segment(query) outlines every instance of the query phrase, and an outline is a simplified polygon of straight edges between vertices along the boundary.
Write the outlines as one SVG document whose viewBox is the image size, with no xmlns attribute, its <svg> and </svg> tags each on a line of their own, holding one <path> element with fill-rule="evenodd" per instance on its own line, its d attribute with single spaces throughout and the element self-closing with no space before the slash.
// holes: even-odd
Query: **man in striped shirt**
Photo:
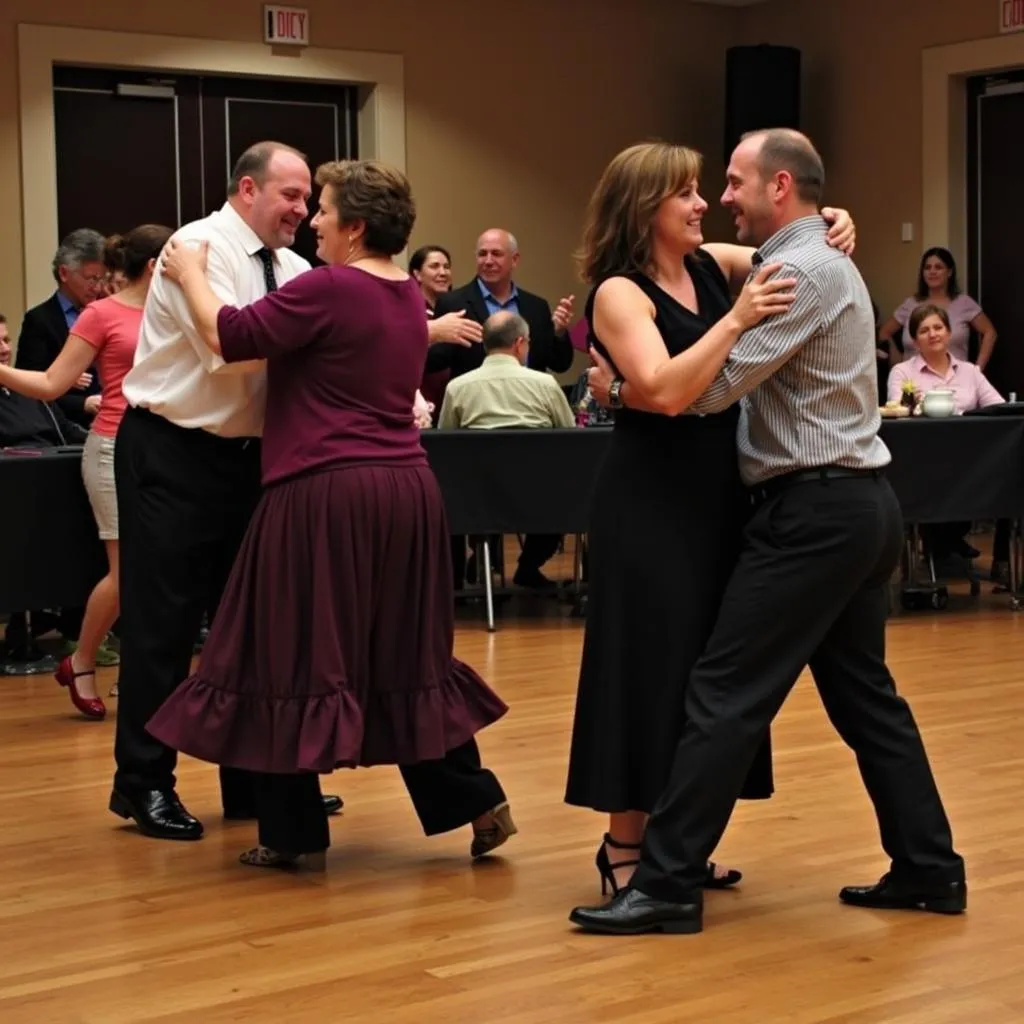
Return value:
<svg viewBox="0 0 1024 1024">
<path fill-rule="evenodd" d="M 570 919 L 586 929 L 618 934 L 701 931 L 705 867 L 728 822 L 752 759 L 803 668 L 809 665 L 828 715 L 845 742 L 853 749 L 878 817 L 883 846 L 892 861 L 890 871 L 877 885 L 842 889 L 843 902 L 875 908 L 960 912 L 967 906 L 964 872 L 911 710 L 898 695 L 884 660 L 887 584 L 900 556 L 904 527 L 896 497 L 881 471 L 891 458 L 879 437 L 873 315 L 867 289 L 852 261 L 827 245 L 818 206 L 825 176 L 821 160 L 808 139 L 796 132 L 780 129 L 750 134 L 733 152 L 722 202 L 734 214 L 740 241 L 760 246 L 753 263 L 782 263 L 781 275 L 796 279 L 792 307 L 743 334 L 717 378 L 693 406 L 698 413 L 715 412 L 743 399 L 738 441 L 741 470 L 756 505 L 708 647 L 691 674 L 686 706 L 688 721 L 670 779 L 649 820 L 638 866 L 629 887 L 607 906 L 575 909 Z"/>
</svg>

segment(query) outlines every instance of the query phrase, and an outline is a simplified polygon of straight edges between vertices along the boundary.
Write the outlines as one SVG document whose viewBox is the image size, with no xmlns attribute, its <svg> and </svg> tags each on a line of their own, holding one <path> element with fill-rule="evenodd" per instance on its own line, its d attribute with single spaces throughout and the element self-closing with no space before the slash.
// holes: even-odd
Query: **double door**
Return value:
<svg viewBox="0 0 1024 1024">
<path fill-rule="evenodd" d="M 233 163 L 247 147 L 261 140 L 279 141 L 305 152 L 312 170 L 325 161 L 357 157 L 357 93 L 354 86 L 298 83 L 283 80 L 152 73 L 62 66 L 53 70 L 59 232 L 61 236 L 76 228 L 91 227 L 105 234 L 125 231 L 141 223 L 158 223 L 175 227 L 213 212 L 223 204 Z M 315 238 L 307 220 L 298 233 L 294 250 L 315 263 Z M 316 186 L 310 209 L 315 208 Z"/>
</svg>

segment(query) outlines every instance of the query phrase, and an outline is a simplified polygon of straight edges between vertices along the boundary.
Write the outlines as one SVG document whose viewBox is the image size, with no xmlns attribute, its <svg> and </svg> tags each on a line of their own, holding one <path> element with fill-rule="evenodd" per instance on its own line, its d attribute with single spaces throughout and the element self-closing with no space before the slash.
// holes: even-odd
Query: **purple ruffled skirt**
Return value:
<svg viewBox="0 0 1024 1024">
<path fill-rule="evenodd" d="M 178 687 L 148 723 L 150 733 L 173 749 L 216 764 L 269 773 L 328 772 L 338 767 L 415 763 L 438 759 L 502 716 L 508 708 L 474 670 L 453 657 L 453 595 L 449 537 L 440 490 L 428 466 L 392 466 L 356 464 L 301 477 L 268 488 L 254 516 L 228 582 L 196 673 Z"/>
</svg>

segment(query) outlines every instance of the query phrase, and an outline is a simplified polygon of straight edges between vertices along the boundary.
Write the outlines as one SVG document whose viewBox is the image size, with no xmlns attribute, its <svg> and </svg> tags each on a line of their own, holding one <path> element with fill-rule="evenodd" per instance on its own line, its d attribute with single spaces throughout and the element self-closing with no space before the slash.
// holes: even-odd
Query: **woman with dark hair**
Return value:
<svg viewBox="0 0 1024 1024">
<path fill-rule="evenodd" d="M 430 344 L 451 343 L 467 346 L 482 341 L 482 327 L 471 319 L 465 318 L 464 311 L 456 311 L 435 318 L 436 301 L 440 295 L 451 290 L 452 282 L 451 257 L 447 249 L 438 245 L 424 245 L 415 250 L 409 262 L 409 272 L 418 283 L 424 299 L 428 321 L 428 339 Z M 429 415 L 440 409 L 451 371 L 447 370 L 425 373 L 421 388 L 422 395 L 417 399 L 417 416 L 422 411 L 421 402 L 426 403 Z"/>
<path fill-rule="evenodd" d="M 102 719 L 107 711 L 95 688 L 96 655 L 119 614 L 119 533 L 114 471 L 115 437 L 127 405 L 121 388 L 123 379 L 132 366 L 146 300 L 157 258 L 173 231 L 161 225 L 141 225 L 125 235 L 106 240 L 105 264 L 122 268 L 127 284 L 116 294 L 92 302 L 83 309 L 58 357 L 46 371 L 30 371 L 0 366 L 0 384 L 33 398 L 51 401 L 68 392 L 94 363 L 102 383 L 101 406 L 91 425 L 83 453 L 82 473 L 101 539 L 106 547 L 108 571 L 89 596 L 75 652 L 61 661 L 55 679 L 68 690 L 73 704 L 87 718 Z"/>
<path fill-rule="evenodd" d="M 742 529 L 751 505 L 740 480 L 736 447 L 738 407 L 707 417 L 684 414 L 716 376 L 743 330 L 790 306 L 794 278 L 768 280 L 780 264 L 762 265 L 751 278 L 754 249 L 730 244 L 704 244 L 701 222 L 708 205 L 698 191 L 701 155 L 682 146 L 650 142 L 623 150 L 607 166 L 591 198 L 580 256 L 582 277 L 592 287 L 585 309 L 590 345 L 632 389 L 629 407 L 618 406 L 611 445 L 595 484 L 589 528 L 589 602 L 568 773 L 566 802 L 608 814 L 608 827 L 595 859 L 604 892 L 626 885 L 637 862 L 647 818 L 664 787 L 685 720 L 688 675 L 711 635 L 723 593 L 739 553 Z M 770 748 L 767 735 L 742 793 L 747 798 L 768 798 L 774 790 Z M 741 873 L 708 864 L 705 886 L 719 888 L 737 883 Z M 845 245 L 853 235 L 848 215 L 828 210 L 828 219 L 839 219 L 829 236 L 834 245 Z"/>
<path fill-rule="evenodd" d="M 910 315 L 924 302 L 945 309 L 950 323 L 949 351 L 954 357 L 963 362 L 967 362 L 970 333 L 972 327 L 980 336 L 979 350 L 976 362 L 979 369 L 984 370 L 990 360 L 997 336 L 994 326 L 977 302 L 962 292 L 958 283 L 956 263 L 951 252 L 944 247 L 932 247 L 923 254 L 920 265 L 917 286 L 914 294 L 906 299 L 882 326 L 879 332 L 879 342 L 888 345 L 891 364 L 894 368 L 901 360 L 917 354 L 917 348 L 909 328 Z M 901 344 L 895 338 L 902 330 Z"/>
<path fill-rule="evenodd" d="M 257 773 L 259 845 L 240 856 L 250 866 L 322 866 L 330 837 L 318 776 L 340 767 L 398 764 L 425 832 L 432 835 L 473 823 L 472 857 L 489 853 L 516 831 L 498 779 L 481 765 L 474 735 L 508 710 L 473 669 L 453 657 L 453 592 L 444 506 L 410 410 L 427 354 L 427 327 L 420 288 L 392 259 L 405 247 L 416 216 L 409 185 L 402 173 L 376 161 L 350 161 L 321 165 L 315 179 L 322 188 L 314 226 L 323 266 L 301 275 L 266 297 L 240 310 L 223 304 L 205 280 L 205 252 L 171 244 L 163 270 L 181 285 L 202 342 L 227 362 L 268 359 L 266 412 L 262 452 L 264 493 L 244 540 L 210 632 L 198 672 L 178 687 L 149 723 L 150 732 L 169 746 L 201 759 Z"/>
</svg>

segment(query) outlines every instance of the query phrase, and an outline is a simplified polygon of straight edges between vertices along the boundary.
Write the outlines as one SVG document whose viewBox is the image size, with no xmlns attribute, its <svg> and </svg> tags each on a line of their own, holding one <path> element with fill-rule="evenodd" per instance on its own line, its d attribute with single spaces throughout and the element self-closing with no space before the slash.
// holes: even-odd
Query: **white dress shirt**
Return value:
<svg viewBox="0 0 1024 1024">
<path fill-rule="evenodd" d="M 158 271 L 153 278 L 145 306 L 133 367 L 123 380 L 123 392 L 130 406 L 145 408 L 186 429 L 204 429 L 221 437 L 250 437 L 262 435 L 265 401 L 265 365 L 263 361 L 229 364 L 210 351 L 198 335 L 181 289 Z M 263 265 L 256 253 L 265 246 L 230 204 L 226 203 L 218 212 L 180 228 L 173 239 L 186 242 L 209 241 L 207 278 L 214 292 L 226 303 L 236 307 L 247 305 L 266 295 Z M 279 286 L 311 268 L 309 263 L 289 249 L 274 250 L 275 277 Z"/>
</svg>

